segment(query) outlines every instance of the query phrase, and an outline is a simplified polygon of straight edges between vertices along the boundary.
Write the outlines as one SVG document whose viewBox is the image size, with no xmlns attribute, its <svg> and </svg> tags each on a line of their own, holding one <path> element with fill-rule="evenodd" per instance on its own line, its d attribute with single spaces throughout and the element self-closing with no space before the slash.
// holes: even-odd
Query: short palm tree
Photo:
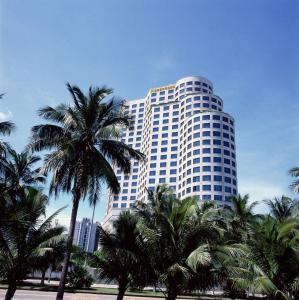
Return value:
<svg viewBox="0 0 299 300">
<path fill-rule="evenodd" d="M 227 231 L 228 235 L 228 239 L 232 239 L 234 242 L 238 243 L 247 238 L 247 233 L 250 227 L 251 223 L 255 222 L 259 216 L 259 215 L 254 214 L 253 209 L 259 202 L 255 202 L 249 203 L 249 195 L 241 196 L 240 194 L 235 196 L 230 197 L 231 203 L 231 207 L 226 207 L 225 211 L 227 219 L 226 219 L 229 231 Z"/>
<path fill-rule="evenodd" d="M 123 102 L 118 102 L 114 99 L 108 101 L 104 99 L 113 91 L 105 87 L 101 88 L 90 88 L 86 96 L 78 87 L 67 84 L 68 89 L 72 97 L 72 103 L 68 105 L 61 104 L 56 107 L 45 107 L 39 111 L 39 115 L 52 123 L 33 126 L 32 131 L 32 139 L 29 148 L 35 151 L 47 150 L 51 152 L 45 155 L 43 170 L 47 174 L 50 170 L 53 174 L 49 192 L 58 195 L 60 191 L 71 192 L 73 197 L 73 204 L 66 253 L 58 291 L 57 299 L 63 299 L 64 289 L 70 256 L 78 207 L 80 200 L 88 197 L 93 206 L 98 200 L 101 183 L 105 182 L 114 193 L 119 192 L 120 187 L 112 165 L 119 167 L 124 173 L 129 173 L 131 168 L 131 158 L 138 159 L 142 158 L 142 154 L 119 140 L 119 128 L 129 125 L 129 118 L 122 113 Z"/>
<path fill-rule="evenodd" d="M 277 198 L 277 197 L 271 200 L 265 200 L 266 204 L 269 206 L 271 215 L 280 222 L 284 221 L 290 217 L 297 215 L 298 215 L 299 202 L 288 197 L 284 196 L 280 197 L 282 198 Z"/>
<path fill-rule="evenodd" d="M 153 240 L 148 247 L 153 249 L 147 259 L 149 259 L 155 272 L 158 283 L 166 288 L 165 298 L 169 300 L 175 300 L 177 295 L 187 289 L 194 272 L 191 266 L 203 264 L 209 259 L 208 247 L 207 242 L 215 239 L 219 234 L 218 230 L 214 227 L 215 223 L 212 214 L 206 209 L 203 213 L 199 212 L 196 198 L 188 198 L 181 200 L 175 198 L 170 190 L 165 186 L 158 186 L 155 192 L 149 192 L 149 201 L 146 203 L 137 203 L 135 208 L 138 215 L 141 217 L 143 234 L 147 236 L 148 241 Z"/>
<path fill-rule="evenodd" d="M 46 206 L 48 203 L 48 198 L 38 190 L 31 187 L 23 191 L 16 201 L 9 196 L 5 191 L 1 193 L 0 208 L 0 277 L 8 281 L 8 288 L 6 293 L 5 300 L 12 299 L 16 290 L 18 280 L 25 279 L 28 274 L 36 269 L 36 263 L 43 256 L 45 252 L 51 249 L 50 245 L 57 242 L 61 239 L 64 228 L 60 226 L 52 227 L 52 223 L 55 218 L 62 209 L 57 211 L 49 217 L 44 220 Z"/>
<path fill-rule="evenodd" d="M 118 284 L 118 293 L 117 300 L 122 300 L 124 296 L 125 292 L 128 288 L 144 287 L 146 284 L 150 284 L 153 277 L 150 279 L 151 270 L 147 261 L 146 257 L 148 257 L 147 252 L 148 248 L 145 240 L 138 227 L 138 219 L 130 212 L 126 211 L 121 214 L 118 219 L 114 221 L 111 232 L 100 227 L 100 242 L 101 250 L 97 252 L 93 265 L 98 268 L 99 278 L 111 282 L 116 281 Z"/>
<path fill-rule="evenodd" d="M 294 295 L 296 290 L 298 291 L 299 267 L 299 224 L 297 218 L 290 218 L 280 221 L 269 215 L 255 224 L 252 233 L 251 238 L 247 240 L 247 245 L 249 252 L 247 258 L 243 257 L 235 268 L 235 277 L 233 280 L 237 286 L 268 295 L 272 299 L 289 299 L 288 295 Z"/>
</svg>

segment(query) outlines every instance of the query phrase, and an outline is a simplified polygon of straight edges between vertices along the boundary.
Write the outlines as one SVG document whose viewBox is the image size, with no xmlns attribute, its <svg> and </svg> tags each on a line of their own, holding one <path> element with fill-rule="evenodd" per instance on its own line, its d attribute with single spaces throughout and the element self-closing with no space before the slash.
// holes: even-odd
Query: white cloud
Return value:
<svg viewBox="0 0 299 300">
<path fill-rule="evenodd" d="M 239 185 L 239 193 L 242 195 L 249 194 L 250 198 L 249 201 L 251 202 L 258 201 L 259 203 L 255 210 L 258 213 L 264 213 L 268 212 L 268 208 L 267 207 L 263 201 L 265 199 L 271 199 L 275 197 L 279 197 L 284 194 L 286 194 L 286 191 L 280 187 L 267 182 L 263 182 L 259 181 L 257 182 L 251 181 L 253 182 L 247 182 L 243 184 L 241 182 Z"/>
<path fill-rule="evenodd" d="M 0 122 L 7 121 L 12 119 L 12 113 L 10 111 L 6 112 L 1 112 L 0 110 Z"/>
<path fill-rule="evenodd" d="M 57 217 L 55 218 L 53 222 L 53 227 L 57 221 L 58 223 L 58 224 L 66 227 L 67 230 L 69 228 L 70 218 L 70 212 L 63 210 L 63 211 L 59 213 Z M 49 208 L 48 208 L 46 213 L 46 217 L 48 217 L 53 214 L 56 210 L 57 209 Z"/>
</svg>

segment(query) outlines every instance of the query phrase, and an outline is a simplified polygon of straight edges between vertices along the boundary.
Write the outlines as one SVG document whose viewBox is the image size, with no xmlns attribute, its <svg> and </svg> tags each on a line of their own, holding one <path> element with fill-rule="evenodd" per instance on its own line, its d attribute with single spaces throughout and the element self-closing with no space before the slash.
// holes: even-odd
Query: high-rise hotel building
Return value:
<svg viewBox="0 0 299 300">
<path fill-rule="evenodd" d="M 190 196 L 198 196 L 199 201 L 216 201 L 219 207 L 229 203 L 229 196 L 237 194 L 237 179 L 234 119 L 228 114 L 223 111 L 223 102 L 221 98 L 214 94 L 212 82 L 203 77 L 193 76 L 180 79 L 174 84 L 150 89 L 145 98 L 128 101 L 126 111 L 132 118 L 130 127 L 122 132 L 122 141 L 145 154 L 146 160 L 141 162 L 133 161 L 132 173 L 126 176 L 117 168 L 116 172 L 122 189 L 118 195 L 111 194 L 108 201 L 105 219 L 104 223 L 120 213 L 119 212 L 132 206 L 135 200 L 146 200 L 147 196 L 146 188 L 153 191 L 158 184 L 168 184 L 179 198 Z"/>
</svg>

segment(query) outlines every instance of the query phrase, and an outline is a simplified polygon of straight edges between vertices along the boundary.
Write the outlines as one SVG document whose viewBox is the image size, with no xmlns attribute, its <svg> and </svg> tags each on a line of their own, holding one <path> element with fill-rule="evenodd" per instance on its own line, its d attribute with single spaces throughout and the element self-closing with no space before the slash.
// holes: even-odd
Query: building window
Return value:
<svg viewBox="0 0 299 300">
<path fill-rule="evenodd" d="M 222 180 L 222 176 L 216 175 L 214 175 L 214 181 L 221 182 Z"/>
<path fill-rule="evenodd" d="M 202 187 L 203 191 L 211 191 L 211 185 L 203 185 Z"/>
</svg>

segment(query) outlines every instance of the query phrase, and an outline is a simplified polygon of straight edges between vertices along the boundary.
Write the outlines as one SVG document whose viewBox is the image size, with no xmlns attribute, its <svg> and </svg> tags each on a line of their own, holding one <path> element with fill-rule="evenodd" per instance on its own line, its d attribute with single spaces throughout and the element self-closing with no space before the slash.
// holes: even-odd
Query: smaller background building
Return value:
<svg viewBox="0 0 299 300">
<path fill-rule="evenodd" d="M 91 220 L 88 218 L 83 218 L 81 222 L 79 221 L 76 222 L 74 236 L 73 245 L 77 245 L 78 246 L 83 250 L 87 252 L 91 252 L 91 253 L 98 249 L 98 229 L 99 223 L 97 222 L 91 224 Z"/>
</svg>

